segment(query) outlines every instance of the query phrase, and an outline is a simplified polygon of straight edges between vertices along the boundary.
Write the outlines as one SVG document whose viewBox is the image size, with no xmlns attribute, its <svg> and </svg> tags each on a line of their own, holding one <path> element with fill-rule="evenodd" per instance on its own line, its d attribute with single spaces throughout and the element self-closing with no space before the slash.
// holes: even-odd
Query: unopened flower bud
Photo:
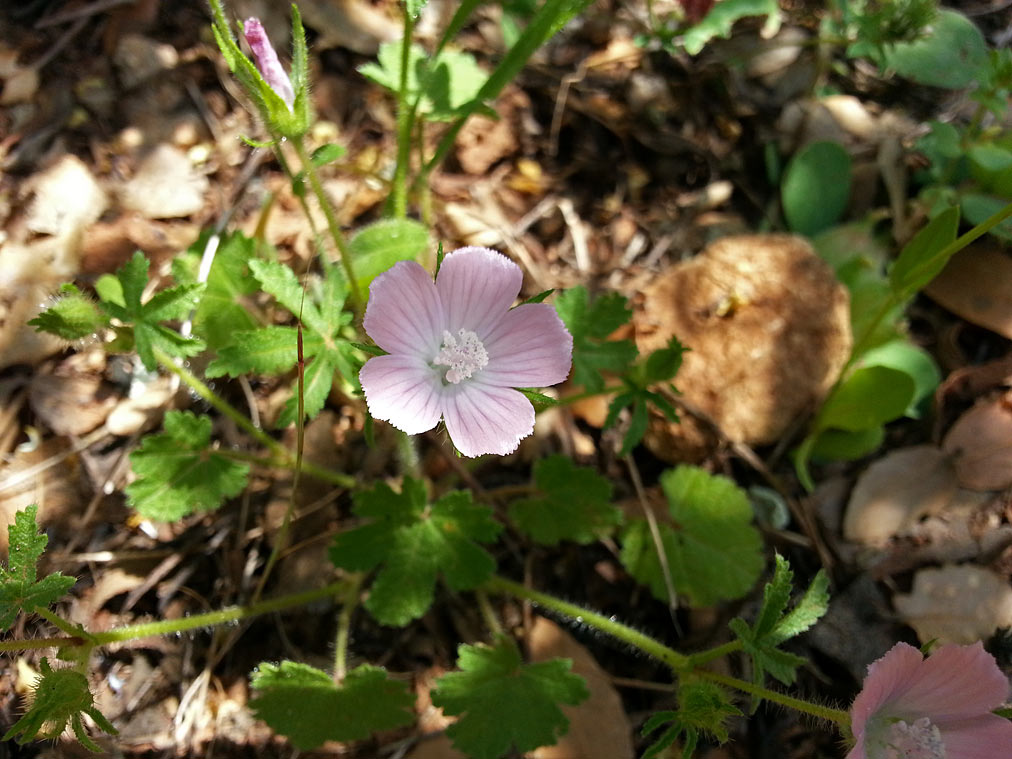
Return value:
<svg viewBox="0 0 1012 759">
<path fill-rule="evenodd" d="M 282 67 L 275 51 L 259 19 L 250 17 L 244 24 L 244 35 L 256 61 L 257 68 L 264 80 L 271 88 L 287 105 L 290 110 L 293 108 L 295 97 L 292 84 L 287 73 Z"/>
</svg>

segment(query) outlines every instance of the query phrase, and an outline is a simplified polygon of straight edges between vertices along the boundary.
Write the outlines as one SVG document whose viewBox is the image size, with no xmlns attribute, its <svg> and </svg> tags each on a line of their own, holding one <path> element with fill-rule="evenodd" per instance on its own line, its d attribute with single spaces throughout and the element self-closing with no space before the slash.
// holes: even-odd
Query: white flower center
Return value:
<svg viewBox="0 0 1012 759">
<path fill-rule="evenodd" d="M 882 759 L 946 759 L 946 751 L 938 727 L 925 717 L 908 724 L 902 720 L 898 720 L 889 726 L 884 742 L 884 750 L 881 755 Z M 869 754 L 869 759 L 878 758 L 878 754 Z"/>
<path fill-rule="evenodd" d="M 444 329 L 442 346 L 433 363 L 437 365 L 450 366 L 445 375 L 446 382 L 457 384 L 463 380 L 471 377 L 473 373 L 480 370 L 488 364 L 488 354 L 483 344 L 474 331 L 460 329 L 456 337 Z"/>
</svg>

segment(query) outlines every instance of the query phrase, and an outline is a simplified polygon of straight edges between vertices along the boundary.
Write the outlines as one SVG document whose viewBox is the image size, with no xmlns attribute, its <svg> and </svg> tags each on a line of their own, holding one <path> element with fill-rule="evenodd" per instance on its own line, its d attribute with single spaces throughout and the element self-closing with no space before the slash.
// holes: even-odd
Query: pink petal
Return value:
<svg viewBox="0 0 1012 759">
<path fill-rule="evenodd" d="M 944 729 L 946 721 L 977 716 L 988 712 L 1005 701 L 1009 693 L 1009 684 L 993 657 L 985 651 L 981 642 L 969 646 L 945 645 L 933 652 L 908 678 L 904 689 L 891 699 L 890 713 L 928 716 L 940 729 Z"/>
<path fill-rule="evenodd" d="M 370 413 L 376 419 L 387 421 L 397 428 L 409 434 L 417 434 L 432 429 L 438 422 L 442 412 L 440 396 L 442 385 L 438 375 L 418 356 L 386 355 L 371 358 L 366 362 L 359 375 Z"/>
<path fill-rule="evenodd" d="M 256 66 L 264 80 L 271 88 L 287 105 L 290 111 L 294 103 L 294 91 L 288 75 L 281 65 L 274 49 L 259 19 L 252 17 L 244 23 L 244 36 L 248 43 L 256 61 Z"/>
<path fill-rule="evenodd" d="M 464 456 L 475 457 L 484 454 L 494 454 L 505 455 L 516 450 L 521 440 L 533 432 L 535 413 L 530 401 L 518 391 L 507 388 L 484 385 L 474 381 L 468 381 L 458 385 L 444 387 L 443 414 L 447 430 L 454 445 Z"/>
<path fill-rule="evenodd" d="M 974 719 L 961 721 L 958 726 L 940 727 L 947 759 L 993 759 L 1012 756 L 1012 722 L 994 714 L 985 714 Z"/>
<path fill-rule="evenodd" d="M 565 380 L 571 368 L 573 339 L 553 307 L 546 304 L 526 304 L 509 311 L 492 330 L 484 344 L 489 356 L 489 364 L 482 370 L 481 381 L 487 384 L 511 387 L 542 387 L 556 384 Z"/>
<path fill-rule="evenodd" d="M 858 738 L 857 743 L 848 753 L 844 759 L 866 759 L 866 755 L 863 736 Z"/>
<path fill-rule="evenodd" d="M 444 258 L 436 279 L 436 286 L 447 313 L 447 329 L 454 335 L 460 329 L 472 330 L 483 341 L 507 311 L 519 293 L 522 282 L 522 272 L 518 266 L 505 256 L 493 250 L 477 247 L 465 247 L 452 252 Z"/>
<path fill-rule="evenodd" d="M 910 680 L 923 662 L 923 657 L 919 650 L 905 643 L 897 643 L 893 648 L 869 666 L 863 688 L 853 703 L 851 710 L 853 734 L 860 739 L 863 735 L 867 721 L 884 705 L 892 702 L 896 696 L 906 691 Z"/>
<path fill-rule="evenodd" d="M 366 331 L 379 347 L 393 354 L 405 354 L 422 357 L 429 362 L 438 352 L 446 326 L 440 297 L 430 276 L 418 263 L 403 260 L 373 280 L 363 324 Z"/>
</svg>

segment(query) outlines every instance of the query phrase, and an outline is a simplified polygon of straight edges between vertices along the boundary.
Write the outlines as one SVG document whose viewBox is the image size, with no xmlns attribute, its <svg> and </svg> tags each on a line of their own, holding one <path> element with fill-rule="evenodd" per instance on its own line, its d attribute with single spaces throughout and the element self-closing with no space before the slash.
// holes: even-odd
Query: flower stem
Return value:
<svg viewBox="0 0 1012 759">
<path fill-rule="evenodd" d="M 533 602 L 537 605 L 589 625 L 604 633 L 632 646 L 661 661 L 677 673 L 683 672 L 691 668 L 690 658 L 636 630 L 612 619 L 579 606 L 528 588 L 523 585 L 494 575 L 484 586 L 487 591 L 505 593 L 515 597 Z"/>
<path fill-rule="evenodd" d="M 344 602 L 339 616 L 335 641 L 334 670 L 334 679 L 339 684 L 343 681 L 347 673 L 347 661 L 351 622 L 354 611 L 358 604 L 361 585 L 365 577 L 364 573 L 349 575 L 347 588 L 344 594 Z"/>
<path fill-rule="evenodd" d="M 710 649 L 693 654 L 689 656 L 691 664 L 694 668 L 698 668 L 712 661 L 741 650 L 742 645 L 740 640 L 735 640 Z"/>
<path fill-rule="evenodd" d="M 707 670 L 696 670 L 694 674 L 705 679 L 796 710 L 818 718 L 833 722 L 845 731 L 850 724 L 850 715 L 845 711 L 823 706 L 789 696 L 767 688 L 730 676 Z"/>
<path fill-rule="evenodd" d="M 407 198 L 408 192 L 407 179 L 411 150 L 411 139 L 416 108 L 408 100 L 408 89 L 411 43 L 415 21 L 405 3 L 403 9 L 403 23 L 404 29 L 401 48 L 401 65 L 400 78 L 397 95 L 397 159 L 392 188 L 392 209 L 394 218 L 405 218 L 407 213 Z"/>
<path fill-rule="evenodd" d="M 341 594 L 347 586 L 347 580 L 340 580 L 320 588 L 266 600 L 244 606 L 233 606 L 206 613 L 173 620 L 162 620 L 117 628 L 106 632 L 95 633 L 92 637 L 97 645 L 101 645 L 175 633 L 230 623 L 297 606 Z"/>
<path fill-rule="evenodd" d="M 486 592 L 480 588 L 475 591 L 476 598 L 482 616 L 486 624 L 493 636 L 500 636 L 503 632 L 502 626 L 491 605 L 490 601 Z"/>
<path fill-rule="evenodd" d="M 295 456 L 284 446 L 255 425 L 244 415 L 217 394 L 192 373 L 158 348 L 154 348 L 156 360 L 166 369 L 175 374 L 193 390 L 196 394 L 274 453 L 278 460 L 273 464 L 290 468 L 294 467 Z M 357 485 L 354 476 L 341 473 L 328 471 L 309 462 L 303 462 L 303 469 L 307 474 L 342 487 L 351 489 Z M 241 453 L 222 449 L 218 452 L 233 458 L 242 458 Z"/>
<path fill-rule="evenodd" d="M 357 278 L 355 277 L 351 251 L 341 231 L 335 215 L 333 207 L 326 195 L 314 164 L 306 149 L 303 139 L 299 137 L 292 140 L 293 146 L 299 158 L 306 176 L 324 214 L 331 237 L 340 255 L 340 261 L 349 285 L 352 304 L 356 313 L 361 316 L 363 312 L 364 304 Z"/>
<path fill-rule="evenodd" d="M 44 607 L 38 606 L 33 611 L 44 618 L 60 630 L 70 636 L 81 639 L 88 642 L 94 642 L 93 638 L 83 627 L 71 623 Z"/>
<path fill-rule="evenodd" d="M 168 635 L 206 627 L 211 627 L 252 618 L 265 614 L 303 605 L 341 594 L 347 586 L 347 580 L 340 580 L 321 588 L 283 596 L 244 606 L 227 607 L 223 609 L 173 620 L 163 620 L 126 626 L 103 632 L 88 634 L 88 639 L 84 640 L 77 634 L 73 637 L 58 637 L 24 640 L 0 640 L 0 653 L 49 648 L 60 649 L 85 645 L 98 646 L 150 637 Z"/>
</svg>

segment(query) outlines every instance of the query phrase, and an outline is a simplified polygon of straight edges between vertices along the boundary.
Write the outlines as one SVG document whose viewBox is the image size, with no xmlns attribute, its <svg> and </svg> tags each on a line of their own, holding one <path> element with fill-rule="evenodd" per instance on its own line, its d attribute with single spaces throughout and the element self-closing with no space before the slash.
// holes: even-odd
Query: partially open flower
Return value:
<svg viewBox="0 0 1012 759">
<path fill-rule="evenodd" d="M 510 309 L 520 290 L 523 275 L 519 267 L 497 251 L 469 246 L 446 255 L 435 281 L 416 262 L 400 262 L 372 282 L 364 323 L 367 332 L 388 355 L 370 358 L 359 375 L 371 415 L 411 435 L 432 429 L 442 417 L 455 447 L 465 456 L 512 453 L 533 430 L 535 412 L 529 400 L 514 388 L 541 387 L 562 382 L 569 375 L 573 339 L 552 307 L 546 304 L 526 304 Z"/>
<path fill-rule="evenodd" d="M 243 29 L 245 39 L 249 45 L 255 59 L 257 68 L 264 80 L 271 88 L 288 106 L 289 110 L 293 108 L 295 96 L 292 84 L 287 73 L 281 65 L 277 55 L 259 19 L 252 17 L 246 20 Z"/>
<path fill-rule="evenodd" d="M 990 712 L 1008 698 L 1009 682 L 980 642 L 969 646 L 950 645 L 942 646 L 925 659 L 917 648 L 900 642 L 870 666 L 864 687 L 851 707 L 852 729 L 857 742 L 846 759 L 994 759 L 1012 756 L 1012 723 Z"/>
</svg>

